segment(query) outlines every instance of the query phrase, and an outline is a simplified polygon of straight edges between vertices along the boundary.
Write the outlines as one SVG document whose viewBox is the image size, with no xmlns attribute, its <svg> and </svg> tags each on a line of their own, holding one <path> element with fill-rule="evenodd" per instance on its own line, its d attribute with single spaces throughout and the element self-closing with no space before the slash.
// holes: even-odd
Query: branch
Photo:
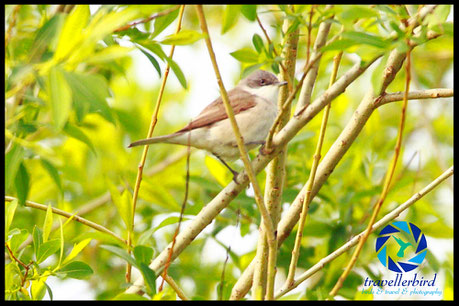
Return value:
<svg viewBox="0 0 459 306">
<path fill-rule="evenodd" d="M 373 232 L 396 218 L 403 212 L 431 191 L 441 183 L 452 175 L 454 171 L 453 166 L 452 166 L 428 185 L 405 202 L 383 217 L 371 227 L 371 232 Z M 298 277 L 291 288 L 282 288 L 275 296 L 276 299 L 284 295 L 288 292 L 295 288 L 304 281 L 323 268 L 324 266 L 332 261 L 342 254 L 346 252 L 360 241 L 365 232 L 364 231 L 355 236 L 341 247 L 322 259 L 309 269 Z"/>
<path fill-rule="evenodd" d="M 394 153 L 384 180 L 383 189 L 375 206 L 374 207 L 371 217 L 364 235 L 363 235 L 348 264 L 342 274 L 329 294 L 333 298 L 343 286 L 345 280 L 355 265 L 359 256 L 359 255 L 371 232 L 371 229 L 390 189 L 392 179 L 395 171 L 402 147 L 402 142 L 406 117 L 406 111 L 408 104 L 408 95 L 411 79 L 411 55 L 412 47 L 409 46 L 406 57 L 407 57 L 405 83 L 405 92 L 401 112 L 401 117 L 396 140 L 396 144 L 394 149 Z"/>
<path fill-rule="evenodd" d="M 431 99 L 451 97 L 453 96 L 453 89 L 445 88 L 436 88 L 438 89 L 433 89 L 413 91 L 408 93 L 408 100 L 427 99 Z M 396 92 L 392 93 L 387 93 L 380 99 L 375 107 L 379 107 L 389 103 L 403 100 L 404 92 Z"/>
<path fill-rule="evenodd" d="M 301 89 L 296 108 L 298 110 L 302 109 L 308 105 L 311 101 L 311 97 L 313 88 L 317 77 L 320 61 L 322 54 L 321 49 L 325 44 L 332 24 L 331 20 L 326 20 L 320 24 L 316 37 L 311 58 L 318 56 L 317 62 L 313 63 L 309 73 Z M 330 8 L 333 6 L 329 5 L 325 8 Z M 309 64 L 309 56 L 307 61 Z M 307 38 L 309 39 L 310 34 Z"/>
<path fill-rule="evenodd" d="M 52 207 L 52 213 L 63 216 L 67 218 L 70 218 L 85 225 L 93 228 L 97 230 L 108 234 L 120 241 L 124 244 L 127 244 L 127 241 L 117 235 L 113 232 L 102 226 L 98 224 L 83 218 L 75 214 L 72 214 L 68 212 Z M 48 206 L 30 201 L 27 200 L 25 203 L 25 206 L 45 211 L 47 212 Z M 11 202 L 17 198 L 9 196 L 5 196 L 5 201 Z"/>
<path fill-rule="evenodd" d="M 138 195 L 140 189 L 140 185 L 142 180 L 143 170 L 146 161 L 149 145 L 144 146 L 144 147 L 140 162 L 138 168 L 135 185 L 133 193 L 132 204 L 132 225 L 130 229 L 128 229 L 128 250 L 129 254 L 131 251 L 130 249 L 132 241 L 132 237 L 134 230 L 134 219 Z M 148 133 L 146 138 L 151 138 L 153 134 L 156 125 L 163 94 L 167 80 L 170 69 L 169 61 L 166 66 L 161 85 L 158 95 L 154 112 L 151 121 Z M 175 32 L 176 34 L 180 32 L 181 26 L 185 5 L 181 5 L 180 10 L 179 17 Z M 131 281 L 131 266 L 128 262 L 126 272 L 126 281 L 129 282 Z M 175 45 L 172 45 L 169 56 L 172 59 L 175 49 Z"/>
<path fill-rule="evenodd" d="M 287 287 L 291 285 L 293 282 L 300 252 L 300 247 L 307 214 L 309 209 L 309 205 L 311 201 L 311 192 L 320 158 L 321 158 L 321 152 L 328 120 L 331 104 L 330 102 L 325 108 L 319 134 L 319 138 L 317 143 L 309 178 L 306 184 L 306 195 L 303 200 L 299 224 L 296 237 L 293 251 L 286 281 L 285 282 Z M 341 51 L 335 56 L 332 74 L 330 79 L 329 88 L 335 81 L 337 73 L 343 52 Z"/>
<path fill-rule="evenodd" d="M 264 297 L 269 300 L 273 298 L 274 291 L 275 269 L 277 253 L 277 241 L 276 239 L 275 247 L 271 249 L 271 254 L 268 254 L 268 246 L 266 240 L 266 228 L 262 225 L 260 228 L 256 255 L 258 264 L 253 280 L 252 289 L 252 295 L 254 299 L 261 299 Z M 283 189 L 286 176 L 285 168 L 287 156 L 286 144 L 279 154 L 269 164 L 266 170 L 265 199 L 266 205 L 273 223 L 276 228 L 280 217 Z M 294 78 L 299 33 L 298 29 L 284 36 L 283 44 L 284 48 L 283 52 L 284 63 L 286 70 L 281 71 L 280 80 L 287 80 Z M 282 108 L 291 91 L 291 87 L 281 87 L 279 92 L 278 101 L 278 108 Z M 280 118 L 279 124 L 278 128 L 282 128 L 290 117 L 290 107 L 287 107 Z M 287 32 L 293 21 L 285 19 L 283 25 L 283 32 Z"/>
<path fill-rule="evenodd" d="M 169 9 L 162 11 L 142 20 L 128 24 L 119 28 L 115 30 L 114 31 L 114 32 L 118 32 L 126 30 L 130 28 L 139 24 L 146 23 L 152 20 L 157 18 L 168 14 L 176 10 L 181 6 L 179 5 L 177 5 Z"/>
<path fill-rule="evenodd" d="M 274 151 L 266 155 L 258 154 L 252 163 L 255 173 L 260 172 L 273 158 L 279 154 L 281 150 L 281 146 L 291 140 L 301 129 L 305 125 L 327 104 L 333 99 L 343 92 L 347 87 L 351 83 L 356 79 L 380 56 L 378 55 L 371 61 L 362 66 L 358 63 L 348 71 L 330 88 L 320 96 L 303 112 L 297 116 L 292 118 L 282 130 L 275 137 L 273 141 L 275 145 Z M 172 257 L 172 261 L 184 250 L 203 229 L 212 222 L 215 217 L 246 187 L 249 181 L 244 169 L 238 176 L 239 185 L 232 181 L 202 209 L 191 223 L 187 229 L 182 232 L 177 236 L 177 240 Z M 158 275 L 162 270 L 167 259 L 168 250 L 169 246 L 153 260 L 150 266 Z M 143 283 L 143 279 L 139 278 L 131 287 L 127 289 L 126 293 L 135 293 L 142 290 Z M 250 275 L 250 280 L 252 279 L 252 275 Z"/>
</svg>

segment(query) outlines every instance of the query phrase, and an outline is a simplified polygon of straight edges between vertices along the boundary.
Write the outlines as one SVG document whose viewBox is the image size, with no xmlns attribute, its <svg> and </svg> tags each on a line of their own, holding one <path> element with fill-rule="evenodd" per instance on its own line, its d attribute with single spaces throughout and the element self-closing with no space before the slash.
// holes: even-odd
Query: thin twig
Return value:
<svg viewBox="0 0 459 306">
<path fill-rule="evenodd" d="M 454 90 L 447 88 L 437 88 L 435 89 L 430 89 L 424 90 L 412 91 L 408 93 L 408 100 L 425 99 L 430 99 L 441 98 L 452 97 L 454 94 Z M 402 101 L 404 98 L 405 92 L 396 92 L 392 93 L 386 93 L 382 98 L 377 101 L 378 103 L 374 106 L 379 107 L 385 104 L 398 101 Z"/>
<path fill-rule="evenodd" d="M 125 244 L 127 244 L 127 241 L 106 228 L 98 224 L 83 218 L 81 216 L 74 214 L 52 207 L 52 213 L 63 216 L 67 218 L 71 218 L 78 222 L 79 222 L 85 225 L 93 228 L 97 230 L 108 234 Z M 25 203 L 25 206 L 46 211 L 48 210 L 48 206 L 27 200 Z M 16 199 L 16 198 L 9 196 L 5 196 L 5 200 L 10 202 Z"/>
<path fill-rule="evenodd" d="M 320 54 L 317 54 L 311 61 L 307 63 L 306 67 L 304 69 L 303 74 L 297 85 L 294 90 L 287 99 L 286 99 L 273 123 L 269 132 L 266 140 L 266 144 L 263 150 L 266 153 L 270 153 L 272 150 L 272 141 L 275 133 L 278 128 L 279 124 L 283 117 L 285 113 L 289 108 L 297 93 L 302 86 L 305 78 L 311 68 L 316 61 L 320 58 Z"/>
<path fill-rule="evenodd" d="M 396 168 L 401 148 L 403 135 L 406 116 L 406 110 L 408 102 L 408 95 L 411 78 L 411 46 L 409 46 L 407 53 L 405 92 L 401 113 L 401 117 L 398 132 L 394 154 L 387 173 L 385 179 L 382 192 L 373 210 L 373 212 L 366 231 L 354 252 L 346 268 L 329 294 L 333 298 L 341 288 L 345 280 L 354 266 L 363 247 L 369 236 L 373 225 L 390 188 L 392 178 Z"/>
<path fill-rule="evenodd" d="M 32 260 L 29 264 L 25 264 L 15 256 L 8 243 L 6 242 L 5 241 L 5 246 L 7 249 L 10 257 L 19 264 L 25 269 L 25 272 L 23 276 L 21 274 L 21 287 L 23 287 L 27 279 L 27 277 L 30 267 L 33 262 Z"/>
<path fill-rule="evenodd" d="M 212 45 L 206 21 L 202 7 L 202 5 L 197 5 L 196 8 L 202 32 L 206 35 L 205 39 L 207 47 L 220 89 L 221 95 L 225 108 L 226 112 L 231 123 L 240 153 L 240 156 L 244 164 L 248 176 L 254 190 L 256 202 L 262 216 L 262 222 L 266 226 L 267 232 L 266 230 L 270 256 L 275 250 L 275 244 L 276 238 L 272 221 L 266 208 L 261 191 L 251 164 L 249 160 L 242 136 L 239 129 L 225 89 L 221 77 Z"/>
<path fill-rule="evenodd" d="M 287 278 L 285 284 L 287 287 L 293 284 L 297 264 L 300 253 L 300 247 L 307 214 L 309 209 L 309 205 L 311 201 L 311 193 L 315 178 L 315 176 L 321 155 L 321 151 L 325 135 L 331 104 L 330 102 L 325 108 L 319 134 L 319 138 L 317 143 L 309 178 L 306 184 L 306 195 L 303 202 L 301 214 L 293 251 L 290 264 Z M 343 52 L 342 51 L 335 55 L 332 73 L 330 80 L 329 87 L 331 87 L 335 81 Z"/>
<path fill-rule="evenodd" d="M 178 297 L 182 300 L 187 301 L 185 300 L 190 300 L 183 291 L 172 278 L 167 274 L 163 275 L 162 274 L 163 280 L 165 280 L 176 293 Z"/>
<path fill-rule="evenodd" d="M 188 132 L 187 147 L 187 152 L 186 169 L 185 192 L 183 201 L 181 207 L 178 224 L 172 240 L 172 244 L 169 251 L 168 261 L 166 262 L 164 270 L 162 275 L 163 279 L 159 288 L 158 291 L 162 291 L 163 285 L 167 275 L 167 271 L 170 264 L 173 252 L 173 249 L 175 245 L 177 236 L 180 230 L 180 228 L 183 218 L 183 216 L 188 198 L 189 189 L 190 167 L 190 153 L 191 149 L 190 145 L 191 135 L 191 124 Z"/>
<path fill-rule="evenodd" d="M 263 221 L 269 230 L 272 239 L 274 240 L 274 235 L 272 223 L 270 220 L 269 215 L 264 204 L 260 189 L 250 162 L 248 158 L 247 152 L 239 129 L 233 111 L 229 102 L 228 96 L 223 84 L 216 60 L 215 54 L 213 50 L 203 10 L 201 5 L 197 5 L 196 7 L 202 30 L 206 36 L 205 40 L 207 45 L 211 60 L 215 70 L 216 76 L 220 89 L 223 102 L 234 132 L 238 147 L 240 151 L 241 158 L 244 163 L 245 169 L 255 192 L 255 198 L 261 212 L 263 219 Z"/>
<path fill-rule="evenodd" d="M 273 46 L 273 52 L 277 58 L 279 55 L 274 45 L 270 39 L 270 38 L 261 21 L 257 15 L 257 21 L 268 43 L 268 44 Z M 293 85 L 292 79 L 288 73 L 287 74 L 287 69 L 283 63 L 282 64 L 282 60 L 279 64 L 285 75 L 286 74 L 287 75 L 287 79 L 288 87 L 290 91 L 293 89 Z"/>
<path fill-rule="evenodd" d="M 155 109 L 153 114 L 148 133 L 146 138 L 151 138 L 153 134 L 156 125 L 163 94 L 170 69 L 169 63 L 167 63 L 156 103 Z M 132 201 L 132 218 L 134 218 L 136 207 L 137 200 L 141 182 L 142 181 L 143 167 L 144 167 L 148 151 L 149 145 L 145 145 L 143 151 L 141 159 L 138 167 L 138 171 L 135 184 Z M 176 28 L 175 33 L 179 32 L 181 28 L 182 19 L 185 5 L 181 5 L 180 9 L 178 22 Z M 132 237 L 134 229 L 134 220 L 132 220 L 132 227 L 128 231 L 128 252 L 131 252 L 130 248 L 132 243 Z M 131 281 L 131 266 L 128 262 L 126 272 L 126 281 L 129 282 Z M 175 45 L 172 45 L 170 51 L 169 58 L 172 58 L 175 49 Z"/>
<path fill-rule="evenodd" d="M 253 163 L 253 170 L 257 173 L 263 170 L 272 159 L 279 154 L 283 145 L 288 143 L 326 104 L 335 98 L 340 94 L 357 78 L 366 71 L 366 69 L 376 61 L 380 56 L 380 54 L 373 59 L 363 65 L 359 63 L 350 68 L 332 87 L 322 94 L 311 104 L 309 108 L 297 116 L 291 118 L 285 127 L 277 133 L 272 142 L 276 145 L 273 153 L 266 155 L 258 154 Z M 244 191 L 249 182 L 249 178 L 244 169 L 238 177 L 238 185 L 233 180 L 203 208 L 190 223 L 187 229 L 181 232 L 177 238 L 177 243 L 174 249 L 173 259 L 178 257 L 181 253 L 196 237 L 205 228 L 214 220 L 217 216 L 240 192 Z M 153 260 L 149 267 L 158 274 L 161 272 L 168 257 L 168 247 Z M 140 291 L 144 284 L 143 278 L 138 278 L 133 285 L 126 290 L 126 293 L 135 293 Z M 253 274 L 250 274 L 250 281 L 243 280 L 249 289 Z M 253 273 L 252 269 L 249 273 Z"/>
<path fill-rule="evenodd" d="M 163 11 L 156 13 L 153 15 L 142 20 L 131 23 L 114 30 L 114 32 L 118 32 L 126 30 L 139 24 L 146 23 L 152 20 L 157 18 L 168 14 L 176 10 L 181 6 L 179 5 L 177 5 L 173 7 Z"/>
<path fill-rule="evenodd" d="M 414 204 L 430 192 L 454 173 L 453 165 L 449 169 L 444 172 L 429 184 L 402 204 L 400 205 L 371 226 L 371 232 L 373 232 L 396 218 L 404 211 Z M 347 251 L 354 246 L 357 245 L 366 231 L 365 229 L 364 231 L 355 236 L 349 241 L 327 256 L 323 258 L 297 278 L 292 286 L 288 288 L 283 288 L 276 293 L 275 298 L 277 299 L 284 295 L 295 288 L 307 279 L 316 273 L 329 263 Z"/>
</svg>

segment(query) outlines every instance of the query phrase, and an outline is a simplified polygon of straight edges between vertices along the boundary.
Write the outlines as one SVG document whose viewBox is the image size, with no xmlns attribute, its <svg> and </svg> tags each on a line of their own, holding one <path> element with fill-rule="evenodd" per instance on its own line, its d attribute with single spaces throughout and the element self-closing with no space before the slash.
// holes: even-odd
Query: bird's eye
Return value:
<svg viewBox="0 0 459 306">
<path fill-rule="evenodd" d="M 261 85 L 265 85 L 266 84 L 266 80 L 265 79 L 261 79 L 260 82 Z"/>
</svg>

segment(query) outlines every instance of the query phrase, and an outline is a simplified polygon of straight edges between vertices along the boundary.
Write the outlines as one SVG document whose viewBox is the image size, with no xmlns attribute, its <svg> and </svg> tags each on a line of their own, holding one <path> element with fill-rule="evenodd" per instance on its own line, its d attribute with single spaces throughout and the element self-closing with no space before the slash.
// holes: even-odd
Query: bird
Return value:
<svg viewBox="0 0 459 306">
<path fill-rule="evenodd" d="M 400 247 L 399 251 L 397 252 L 397 256 L 400 257 L 404 257 L 404 252 L 407 247 L 413 245 L 409 242 L 405 242 L 401 239 L 394 236 L 392 237 L 396 240 Z"/>
<path fill-rule="evenodd" d="M 281 83 L 273 73 L 263 70 L 256 70 L 243 79 L 232 89 L 228 93 L 228 98 L 247 150 L 251 150 L 264 143 L 268 133 L 278 113 L 277 100 L 279 87 L 287 84 L 286 80 Z M 209 152 L 224 164 L 233 174 L 233 180 L 237 183 L 236 179 L 238 172 L 234 171 L 227 163 L 227 161 L 234 161 L 240 156 L 235 136 L 221 96 L 220 96 L 203 109 L 189 124 L 174 133 L 140 140 L 130 143 L 129 148 L 137 146 L 161 143 L 188 145 Z"/>
</svg>

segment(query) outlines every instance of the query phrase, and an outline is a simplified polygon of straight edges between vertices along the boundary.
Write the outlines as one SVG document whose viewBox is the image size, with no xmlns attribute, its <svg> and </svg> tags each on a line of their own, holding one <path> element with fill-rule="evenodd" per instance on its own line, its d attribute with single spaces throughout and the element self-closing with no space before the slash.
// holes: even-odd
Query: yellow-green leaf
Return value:
<svg viewBox="0 0 459 306">
<path fill-rule="evenodd" d="M 175 45 L 186 45 L 191 44 L 204 37 L 204 35 L 196 31 L 188 30 L 183 30 L 178 33 L 167 36 L 164 40 L 160 42 L 164 44 Z"/>
<path fill-rule="evenodd" d="M 236 24 L 240 14 L 241 9 L 241 5 L 227 5 L 226 7 L 223 15 L 222 28 L 221 34 L 225 33 L 229 30 Z"/>
<path fill-rule="evenodd" d="M 45 283 L 46 279 L 47 278 L 43 277 L 32 281 L 31 283 L 31 287 L 30 292 L 31 290 L 31 296 L 33 300 L 42 300 L 46 292 L 46 288 Z"/>
<path fill-rule="evenodd" d="M 60 69 L 56 67 L 52 67 L 49 72 L 48 83 L 48 87 L 49 95 L 52 117 L 52 122 L 56 130 L 59 131 L 62 129 L 67 121 L 70 114 L 72 103 L 72 92 L 69 86 Z"/>
<path fill-rule="evenodd" d="M 108 181 L 108 184 L 112 199 L 112 201 L 115 205 L 128 230 L 132 227 L 132 206 L 131 204 L 132 200 L 128 191 L 126 189 L 121 196 L 115 185 Z"/>
<path fill-rule="evenodd" d="M 17 199 L 12 200 L 14 201 L 9 202 L 5 202 L 5 226 L 5 240 L 7 239 L 6 235 L 8 235 L 9 228 L 11 224 L 17 207 L 18 201 Z"/>
<path fill-rule="evenodd" d="M 85 62 L 90 64 L 108 62 L 128 55 L 129 52 L 133 50 L 133 48 L 124 47 L 117 45 L 113 45 L 107 47 L 96 53 L 90 56 Z"/>
<path fill-rule="evenodd" d="M 258 62 L 258 56 L 257 52 L 252 49 L 248 48 L 244 48 L 240 49 L 229 54 L 232 56 L 236 59 L 241 62 L 245 62 L 250 63 Z"/>
<path fill-rule="evenodd" d="M 53 218 L 53 214 L 51 205 L 48 205 L 44 222 L 43 227 L 43 242 L 47 242 L 48 240 L 48 238 L 52 228 Z"/>
<path fill-rule="evenodd" d="M 54 59 L 57 61 L 61 60 L 67 56 L 77 45 L 82 39 L 82 30 L 86 25 L 90 16 L 89 5 L 77 5 L 71 12 L 68 16 L 61 31 L 59 41 L 56 50 L 54 54 Z"/>
<path fill-rule="evenodd" d="M 205 160 L 205 164 L 209 170 L 212 175 L 217 181 L 221 186 L 225 186 L 228 182 L 228 178 L 226 176 L 229 171 L 218 161 L 213 158 L 206 155 Z"/>
<path fill-rule="evenodd" d="M 74 246 L 71 252 L 67 256 L 62 263 L 62 265 L 66 265 L 68 263 L 78 255 L 89 243 L 92 239 L 93 238 L 88 238 L 83 240 L 78 243 L 74 244 Z"/>
</svg>

